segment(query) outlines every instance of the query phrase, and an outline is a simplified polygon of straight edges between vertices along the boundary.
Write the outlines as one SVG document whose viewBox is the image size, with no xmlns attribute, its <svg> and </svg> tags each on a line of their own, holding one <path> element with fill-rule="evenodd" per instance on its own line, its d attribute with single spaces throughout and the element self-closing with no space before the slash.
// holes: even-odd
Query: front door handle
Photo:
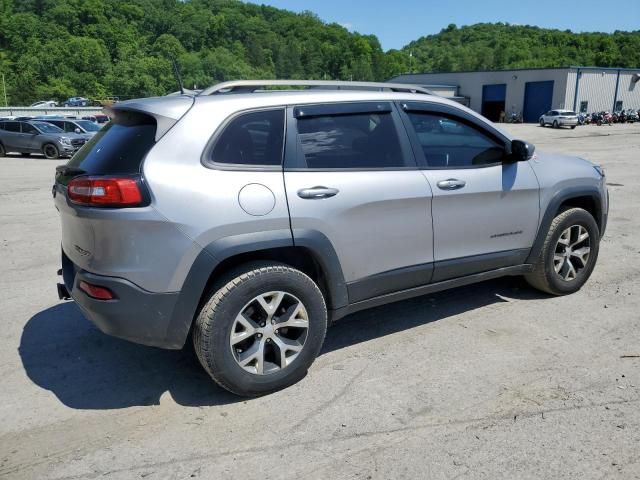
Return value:
<svg viewBox="0 0 640 480">
<path fill-rule="evenodd" d="M 455 190 L 463 188 L 466 184 L 465 180 L 461 180 L 450 178 L 450 179 L 439 181 L 437 184 L 438 188 L 445 190 Z"/>
<path fill-rule="evenodd" d="M 339 193 L 338 189 L 321 186 L 314 186 L 316 187 L 307 188 L 299 190 L 297 193 L 300 198 L 307 199 L 320 199 L 332 197 Z"/>
</svg>

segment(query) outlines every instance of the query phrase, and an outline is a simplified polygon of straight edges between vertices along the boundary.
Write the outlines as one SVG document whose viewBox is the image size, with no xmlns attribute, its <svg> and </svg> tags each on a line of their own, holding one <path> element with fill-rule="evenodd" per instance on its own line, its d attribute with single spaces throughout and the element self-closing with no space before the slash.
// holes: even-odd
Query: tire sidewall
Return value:
<svg viewBox="0 0 640 480">
<path fill-rule="evenodd" d="M 59 150 L 54 144 L 48 143 L 43 146 L 43 153 L 46 159 L 55 159 L 59 158 L 60 154 Z M 47 154 L 47 148 L 50 147 L 54 148 L 56 153 L 52 156 Z"/>
<path fill-rule="evenodd" d="M 232 390 L 248 395 L 261 395 L 286 387 L 302 379 L 319 353 L 323 343 L 327 326 L 327 313 L 325 303 L 320 291 L 310 278 L 303 274 L 290 271 L 271 271 L 259 274 L 244 281 L 232 289 L 217 306 L 210 322 L 211 356 L 207 360 L 207 366 L 213 376 L 225 386 L 231 386 Z M 309 328 L 303 350 L 291 365 L 280 371 L 265 375 L 251 374 L 240 367 L 236 362 L 229 343 L 230 334 L 236 317 L 249 301 L 259 295 L 275 290 L 290 293 L 299 299 L 306 308 L 309 318 Z"/>
<path fill-rule="evenodd" d="M 3 145 L 3 144 L 0 143 L 0 157 L 2 157 L 6 156 L 6 151 Z"/>
<path fill-rule="evenodd" d="M 573 293 L 579 290 L 589 278 L 595 267 L 599 251 L 599 241 L 600 235 L 598 227 L 592 216 L 587 212 L 583 210 L 577 210 L 558 224 L 550 239 L 544 256 L 545 273 L 549 285 L 553 291 L 562 294 L 568 294 Z M 574 225 L 579 225 L 584 227 L 590 235 L 590 253 L 587 265 L 582 271 L 580 271 L 575 279 L 570 281 L 565 281 L 555 272 L 553 258 L 558 240 L 563 231 Z"/>
</svg>

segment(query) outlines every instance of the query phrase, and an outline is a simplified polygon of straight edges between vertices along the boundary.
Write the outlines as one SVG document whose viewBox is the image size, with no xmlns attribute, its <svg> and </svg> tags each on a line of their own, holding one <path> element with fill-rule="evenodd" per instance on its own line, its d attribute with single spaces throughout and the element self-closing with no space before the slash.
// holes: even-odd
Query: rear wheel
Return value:
<svg viewBox="0 0 640 480">
<path fill-rule="evenodd" d="M 49 143 L 43 146 L 43 152 L 44 156 L 48 159 L 55 159 L 59 158 L 59 151 L 57 147 L 53 144 Z"/>
<path fill-rule="evenodd" d="M 570 129 L 574 129 L 577 127 L 574 125 L 570 127 L 572 128 Z"/>
<path fill-rule="evenodd" d="M 3 145 L 0 142 L 0 157 L 4 157 L 6 155 L 6 151 Z"/>
<path fill-rule="evenodd" d="M 267 264 L 249 265 L 229 276 L 230 280 L 213 292 L 196 319 L 193 332 L 193 342 L 196 353 L 203 367 L 219 385 L 233 393 L 244 396 L 255 396 L 268 393 L 290 386 L 303 378 L 322 347 L 327 327 L 327 312 L 323 296 L 317 285 L 303 272 L 281 264 Z"/>
<path fill-rule="evenodd" d="M 534 271 L 525 276 L 528 283 L 539 290 L 556 295 L 561 295 L 573 293 L 579 290 L 589 278 L 595 266 L 599 250 L 599 241 L 600 235 L 598 227 L 593 217 L 585 210 L 578 208 L 571 208 L 561 213 L 555 217 L 550 227 L 542 249 L 534 265 Z"/>
<path fill-rule="evenodd" d="M 553 124 L 553 128 L 557 129 L 558 127 L 559 129 L 559 125 L 557 121 L 554 121 Z"/>
<path fill-rule="evenodd" d="M 544 127 L 545 125 L 545 123 L 543 119 L 540 119 L 539 123 L 541 127 Z"/>
</svg>

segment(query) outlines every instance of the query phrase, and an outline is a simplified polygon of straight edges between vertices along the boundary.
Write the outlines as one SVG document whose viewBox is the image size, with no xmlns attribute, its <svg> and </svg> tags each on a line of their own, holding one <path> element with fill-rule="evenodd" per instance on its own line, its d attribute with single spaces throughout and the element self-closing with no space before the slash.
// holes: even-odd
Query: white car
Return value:
<svg viewBox="0 0 640 480">
<path fill-rule="evenodd" d="M 578 124 L 578 118 L 576 112 L 569 110 L 551 110 L 542 115 L 539 120 L 540 127 L 543 127 L 547 125 L 551 125 L 555 128 L 559 128 L 563 126 L 568 126 L 574 129 Z"/>
<path fill-rule="evenodd" d="M 41 101 L 33 103 L 30 107 L 41 107 L 39 108 L 47 107 L 49 108 L 58 106 L 57 102 L 53 100 L 48 100 L 50 101 Z"/>
</svg>

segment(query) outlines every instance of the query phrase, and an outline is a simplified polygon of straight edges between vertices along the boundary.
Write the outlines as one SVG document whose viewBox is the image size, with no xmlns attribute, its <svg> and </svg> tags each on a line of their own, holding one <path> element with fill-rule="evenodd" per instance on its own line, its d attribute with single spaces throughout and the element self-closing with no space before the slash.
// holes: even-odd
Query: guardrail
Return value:
<svg viewBox="0 0 640 480">
<path fill-rule="evenodd" d="M 44 108 L 38 107 L 0 107 L 0 117 L 11 116 L 35 116 L 50 115 L 73 116 L 86 116 L 104 113 L 102 107 L 48 107 Z"/>
</svg>

